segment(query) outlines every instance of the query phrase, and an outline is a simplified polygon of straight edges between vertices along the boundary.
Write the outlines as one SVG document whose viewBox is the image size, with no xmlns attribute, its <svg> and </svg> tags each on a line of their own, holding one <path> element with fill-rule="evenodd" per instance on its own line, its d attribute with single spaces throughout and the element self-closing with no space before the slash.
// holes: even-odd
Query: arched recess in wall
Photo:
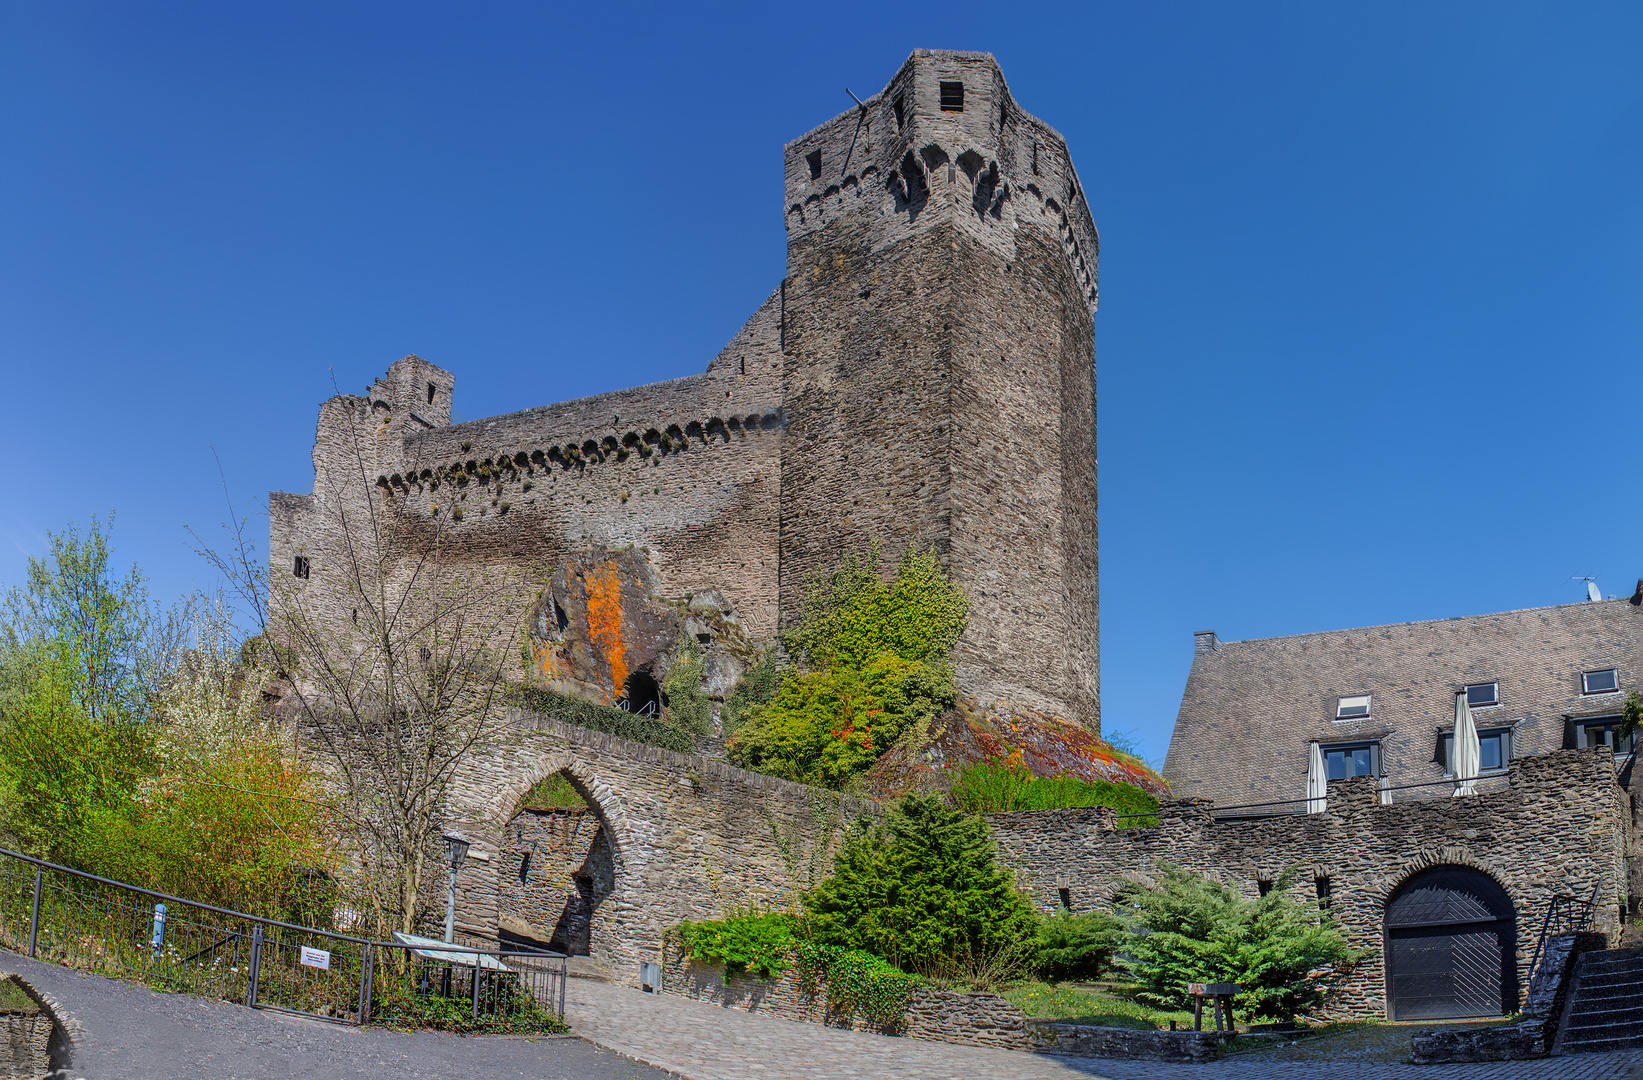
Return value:
<svg viewBox="0 0 1643 1080">
<path fill-rule="evenodd" d="M 602 941 L 609 936 L 603 925 L 604 909 L 622 886 L 622 844 L 619 837 L 620 809 L 601 805 L 592 783 L 574 761 L 561 768 L 545 770 L 520 794 L 503 831 L 497 887 L 497 937 L 503 948 L 550 949 L 575 955 L 600 955 Z"/>
<path fill-rule="evenodd" d="M 1477 869 L 1459 865 L 1437 865 L 1413 873 L 1389 897 L 1385 906 L 1384 935 L 1388 1017 L 1394 1021 L 1502 1016 L 1518 1008 L 1516 925 L 1515 909 L 1504 888 L 1493 877 Z"/>
</svg>

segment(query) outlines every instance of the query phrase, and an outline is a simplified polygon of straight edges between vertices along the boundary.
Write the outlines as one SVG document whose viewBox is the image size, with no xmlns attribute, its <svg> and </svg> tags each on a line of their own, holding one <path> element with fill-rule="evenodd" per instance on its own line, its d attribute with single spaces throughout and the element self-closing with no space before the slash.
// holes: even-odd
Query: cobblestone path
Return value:
<svg viewBox="0 0 1643 1080">
<path fill-rule="evenodd" d="M 1536 1061 L 1447 1066 L 1282 1060 L 1282 1051 L 1255 1051 L 1207 1065 L 1178 1065 L 1102 1059 L 1070 1059 L 845 1031 L 738 1011 L 670 995 L 654 995 L 590 980 L 572 979 L 569 988 L 566 1017 L 578 1033 L 603 1046 L 691 1080 L 846 1080 L 893 1077 L 897 1080 L 1438 1080 L 1451 1077 L 1471 1080 L 1643 1080 L 1643 1052 L 1574 1056 Z"/>
</svg>

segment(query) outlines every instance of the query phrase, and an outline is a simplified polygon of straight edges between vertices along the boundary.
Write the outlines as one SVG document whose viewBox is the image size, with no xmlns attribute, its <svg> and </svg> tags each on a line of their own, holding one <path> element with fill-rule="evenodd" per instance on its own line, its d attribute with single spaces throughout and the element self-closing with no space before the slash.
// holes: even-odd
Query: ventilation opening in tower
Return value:
<svg viewBox="0 0 1643 1080">
<path fill-rule="evenodd" d="M 623 694 L 616 704 L 632 713 L 658 717 L 661 709 L 661 699 L 660 690 L 654 678 L 646 671 L 641 670 L 630 674 L 623 685 Z"/>
</svg>

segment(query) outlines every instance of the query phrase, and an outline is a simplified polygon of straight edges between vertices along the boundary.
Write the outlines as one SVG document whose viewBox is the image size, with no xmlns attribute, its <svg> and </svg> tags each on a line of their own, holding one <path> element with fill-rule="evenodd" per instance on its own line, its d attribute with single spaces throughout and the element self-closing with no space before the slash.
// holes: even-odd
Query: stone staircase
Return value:
<svg viewBox="0 0 1643 1080">
<path fill-rule="evenodd" d="M 1643 1048 L 1643 947 L 1585 952 L 1578 957 L 1552 1054 L 1556 1055 Z"/>
</svg>

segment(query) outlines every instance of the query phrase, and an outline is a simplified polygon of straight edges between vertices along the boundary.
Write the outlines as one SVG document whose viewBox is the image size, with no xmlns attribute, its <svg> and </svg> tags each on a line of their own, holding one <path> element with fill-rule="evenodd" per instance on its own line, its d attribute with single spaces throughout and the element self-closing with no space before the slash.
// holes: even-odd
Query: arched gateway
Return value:
<svg viewBox="0 0 1643 1080">
<path fill-rule="evenodd" d="M 608 964 L 620 979 L 636 980 L 639 960 L 658 960 L 664 933 L 680 921 L 718 918 L 751 902 L 777 909 L 791 907 L 812 870 L 827 870 L 825 854 L 855 815 L 877 813 L 877 805 L 734 768 L 723 760 L 670 751 L 516 709 L 497 744 L 463 762 L 452 786 L 451 825 L 472 840 L 471 856 L 458 874 L 457 928 L 471 938 L 531 944 L 549 940 Z M 585 806 L 548 806 L 522 812 L 521 796 L 554 775 L 563 777 Z"/>
<path fill-rule="evenodd" d="M 1503 887 L 1487 874 L 1465 866 L 1439 865 L 1413 874 L 1388 899 L 1385 916 L 1385 949 L 1389 1019 L 1404 1020 L 1501 1016 L 1517 1009 L 1515 908 Z"/>
</svg>

